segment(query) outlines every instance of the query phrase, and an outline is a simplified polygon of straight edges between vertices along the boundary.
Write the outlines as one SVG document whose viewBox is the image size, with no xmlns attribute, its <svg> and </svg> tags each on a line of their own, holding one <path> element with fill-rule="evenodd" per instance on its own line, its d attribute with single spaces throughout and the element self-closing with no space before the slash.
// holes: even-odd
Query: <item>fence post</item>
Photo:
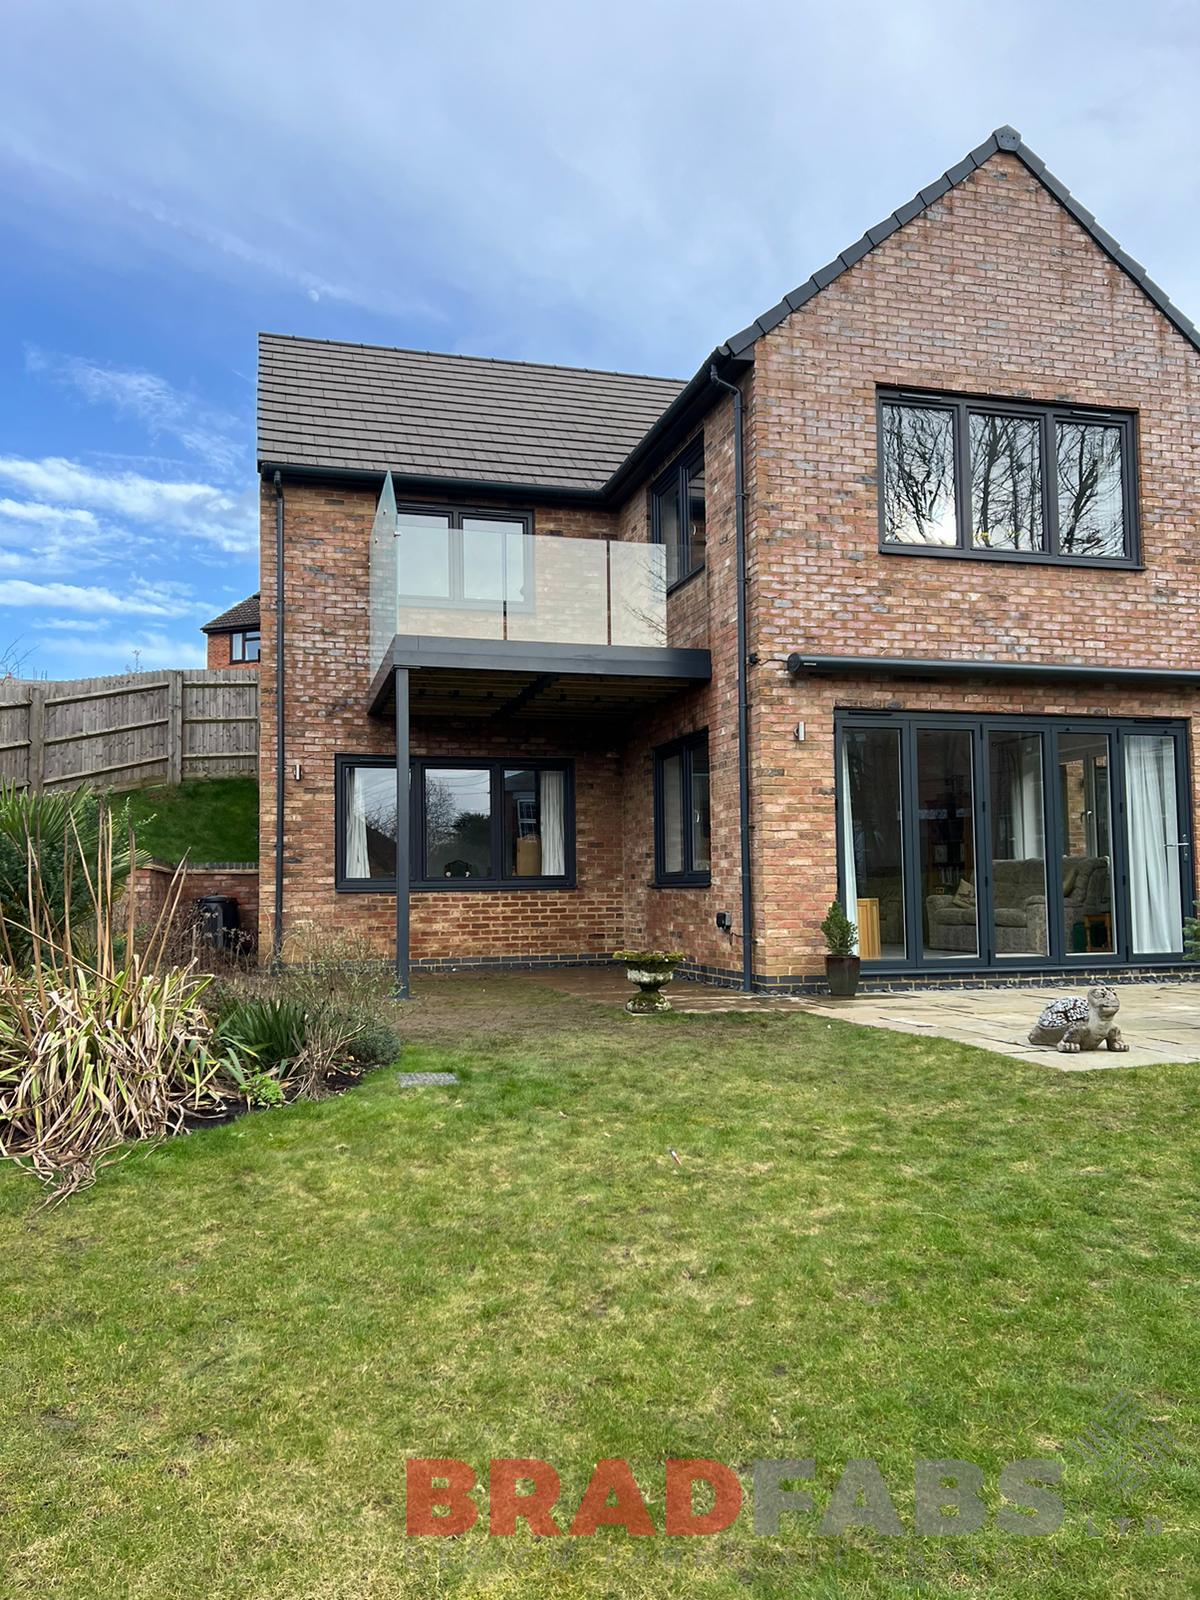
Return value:
<svg viewBox="0 0 1200 1600">
<path fill-rule="evenodd" d="M 30 686 L 30 696 L 28 704 L 28 754 L 27 785 L 32 792 L 41 793 L 44 787 L 45 765 L 45 711 L 46 689 L 44 685 L 36 684 Z"/>
<path fill-rule="evenodd" d="M 177 785 L 182 782 L 183 772 L 184 730 L 183 701 L 183 673 L 177 669 L 168 672 L 167 701 L 167 785 Z"/>
</svg>

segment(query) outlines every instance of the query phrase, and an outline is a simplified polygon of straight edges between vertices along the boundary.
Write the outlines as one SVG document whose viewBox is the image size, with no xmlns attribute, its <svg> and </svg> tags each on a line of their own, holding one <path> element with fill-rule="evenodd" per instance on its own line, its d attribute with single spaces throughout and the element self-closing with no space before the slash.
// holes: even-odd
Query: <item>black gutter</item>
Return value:
<svg viewBox="0 0 1200 1600">
<path fill-rule="evenodd" d="M 454 478 L 404 473 L 391 469 L 394 484 L 414 492 L 480 494 L 537 503 L 600 505 L 605 500 L 602 485 L 592 489 L 527 484 L 518 482 Z M 388 474 L 387 469 L 304 465 L 260 460 L 259 469 L 261 476 L 281 474 L 295 481 L 322 482 L 380 486 Z"/>
<path fill-rule="evenodd" d="M 753 991 L 753 921 L 750 825 L 748 675 L 747 670 L 747 577 L 745 511 L 743 413 L 743 396 L 740 388 L 720 377 L 714 362 L 709 371 L 710 382 L 731 392 L 733 399 L 734 482 L 737 583 L 736 613 L 738 673 L 738 739 L 742 952 L 742 991 Z"/>
<path fill-rule="evenodd" d="M 717 375 L 718 363 L 727 370 L 743 370 L 752 365 L 752 358 L 741 358 L 732 362 L 726 347 L 722 346 L 714 350 L 676 398 L 661 415 L 604 484 L 600 497 L 607 502 L 618 499 L 623 489 L 645 469 L 652 458 L 666 455 L 699 416 L 709 409 L 705 396 L 712 382 L 729 389 L 733 386 Z"/>
<path fill-rule="evenodd" d="M 284 763 L 284 686 L 285 601 L 284 580 L 284 497 L 280 471 L 275 471 L 273 480 L 275 492 L 276 670 L 276 785 L 274 919 L 272 948 L 275 960 L 281 957 L 283 933 L 284 875 L 284 806 L 285 786 Z"/>
<path fill-rule="evenodd" d="M 794 652 L 787 657 L 787 671 L 794 676 L 822 676 L 872 674 L 919 677 L 995 677 L 1046 681 L 1147 684 L 1165 682 L 1180 685 L 1200 685 L 1200 669 L 1190 669 L 1129 667 L 1059 663 L 1054 664 L 955 658 L 951 659 L 830 656 Z"/>
</svg>

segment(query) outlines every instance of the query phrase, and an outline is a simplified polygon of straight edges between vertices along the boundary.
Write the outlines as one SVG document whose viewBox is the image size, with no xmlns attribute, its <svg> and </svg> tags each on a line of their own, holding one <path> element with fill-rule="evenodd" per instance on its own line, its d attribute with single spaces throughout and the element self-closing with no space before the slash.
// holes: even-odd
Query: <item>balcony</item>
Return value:
<svg viewBox="0 0 1200 1600">
<path fill-rule="evenodd" d="M 588 709 L 619 714 L 710 678 L 711 668 L 705 637 L 703 574 L 687 586 L 691 593 L 668 597 L 666 549 L 656 544 L 532 534 L 524 522 L 498 513 L 453 517 L 438 510 L 397 513 L 388 480 L 376 515 L 370 554 L 371 654 L 379 668 L 372 691 L 372 710 L 382 715 L 394 702 L 394 672 L 408 670 L 413 714 L 491 713 L 572 715 Z"/>
</svg>

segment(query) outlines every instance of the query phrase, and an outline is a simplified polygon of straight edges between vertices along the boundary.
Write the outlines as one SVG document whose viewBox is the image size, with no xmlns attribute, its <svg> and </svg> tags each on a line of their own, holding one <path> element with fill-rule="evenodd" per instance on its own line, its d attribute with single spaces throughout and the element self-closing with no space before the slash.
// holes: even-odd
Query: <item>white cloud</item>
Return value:
<svg viewBox="0 0 1200 1600">
<path fill-rule="evenodd" d="M 206 663 L 205 641 L 196 637 L 174 637 L 156 629 L 102 638 L 90 636 L 74 639 L 69 636 L 57 639 L 43 650 L 43 658 L 50 669 L 67 676 L 73 673 L 89 676 L 106 671 L 144 670 L 203 667 Z"/>
<path fill-rule="evenodd" d="M 131 471 L 102 472 L 62 457 L 29 458 L 0 456 L 0 482 L 6 482 L 44 501 L 72 506 L 77 510 L 105 512 L 201 540 L 229 554 L 248 554 L 257 548 L 256 504 L 253 492 L 238 494 L 209 483 L 161 480 Z"/>
<path fill-rule="evenodd" d="M 137 584 L 125 595 L 101 586 L 72 584 L 56 582 L 38 583 L 20 579 L 0 580 L 0 605 L 16 608 L 43 607 L 89 613 L 154 615 L 164 617 L 177 617 L 196 614 L 198 608 L 171 586 L 151 587 Z"/>
<path fill-rule="evenodd" d="M 30 372 L 47 374 L 81 394 L 89 403 L 107 405 L 121 415 L 131 416 L 143 424 L 154 441 L 164 436 L 173 438 L 190 454 L 226 473 L 247 455 L 248 437 L 242 433 L 237 419 L 207 406 L 194 396 L 180 391 L 159 375 L 143 370 L 105 366 L 81 357 L 56 355 L 30 345 L 26 350 L 26 367 Z"/>
<path fill-rule="evenodd" d="M 491 352 L 687 374 L 706 352 L 949 166 L 1000 122 L 1010 120 L 1185 306 L 1200 299 L 1200 278 L 1186 220 L 1200 195 L 1195 149 L 1196 8 L 1177 4 L 1144 7 L 1135 31 L 1097 24 L 1095 6 L 1014 0 L 999 30 L 990 11 L 969 7 L 947 28 L 945 4 L 856 0 L 828 8 L 766 0 L 748 11 L 772 49 L 755 55 L 755 93 L 740 98 L 731 138 L 728 62 L 745 48 L 745 17 L 717 0 L 694 0 L 681 29 L 679 5 L 550 8 L 543 0 L 516 0 L 502 15 L 482 0 L 425 8 L 370 1 L 339 10 L 307 0 L 219 0 L 194 8 L 63 0 L 58 5 L 16 7 L 0 68 L 0 159 L 12 173 L 12 191 L 72 251 L 111 266 L 168 258 L 279 305 L 278 324 L 334 335 L 354 307 L 407 319 L 395 342 L 425 339 Z M 362 61 L 404 61 L 403 92 L 362 93 Z M 389 333 L 354 319 L 355 336 Z"/>
<path fill-rule="evenodd" d="M 94 512 L 84 509 L 15 501 L 0 496 L 0 521 L 36 524 L 45 528 L 58 529 L 64 526 L 94 528 L 99 527 Z"/>
<path fill-rule="evenodd" d="M 105 632 L 112 624 L 106 619 L 90 618 L 92 619 L 78 618 L 40 617 L 35 620 L 34 625 L 40 632 L 65 632 L 75 634 L 91 634 Z"/>
</svg>

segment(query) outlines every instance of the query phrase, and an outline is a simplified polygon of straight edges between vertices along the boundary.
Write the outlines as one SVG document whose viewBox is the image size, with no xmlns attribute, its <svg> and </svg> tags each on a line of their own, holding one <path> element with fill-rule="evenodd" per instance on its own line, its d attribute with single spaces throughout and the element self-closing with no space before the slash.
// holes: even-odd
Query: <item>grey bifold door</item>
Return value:
<svg viewBox="0 0 1200 1600">
<path fill-rule="evenodd" d="M 839 883 L 846 912 L 859 926 L 862 959 L 883 965 L 946 968 L 1128 963 L 1182 958 L 1183 923 L 1192 906 L 1191 836 L 1184 726 L 1089 720 L 998 718 L 985 721 L 930 714 L 839 718 Z"/>
</svg>

